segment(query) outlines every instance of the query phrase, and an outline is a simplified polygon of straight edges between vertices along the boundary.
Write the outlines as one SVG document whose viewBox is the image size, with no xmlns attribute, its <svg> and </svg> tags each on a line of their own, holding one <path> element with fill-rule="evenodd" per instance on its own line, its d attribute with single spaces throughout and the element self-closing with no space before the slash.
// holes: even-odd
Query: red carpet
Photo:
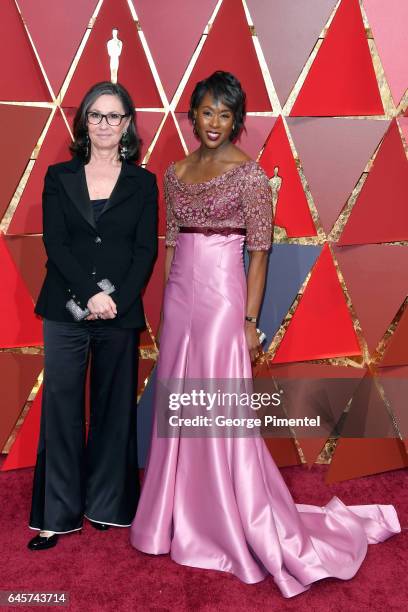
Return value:
<svg viewBox="0 0 408 612">
<path fill-rule="evenodd" d="M 129 546 L 127 529 L 112 529 L 107 532 L 98 532 L 87 523 L 82 532 L 62 537 L 56 548 L 35 554 L 26 548 L 26 543 L 35 533 L 27 528 L 31 491 L 32 469 L 0 473 L 0 506 L 2 516 L 0 542 L 1 555 L 0 590 L 68 591 L 70 596 L 70 606 L 54 608 L 81 611 L 197 611 L 241 611 L 290 610 L 316 612 L 328 610 L 354 612 L 408 609 L 408 471 L 400 470 L 329 486 L 324 484 L 325 466 L 314 466 L 310 472 L 302 466 L 282 469 L 283 475 L 297 502 L 324 505 L 335 493 L 347 504 L 390 503 L 395 504 L 404 532 L 381 544 L 370 546 L 364 563 L 357 575 L 350 581 L 327 579 L 314 584 L 309 591 L 290 600 L 282 598 L 270 577 L 255 585 L 246 585 L 230 575 L 180 566 L 170 560 L 168 556 L 153 557 L 139 553 Z M 38 608 L 19 606 L 20 610 L 38 610 Z"/>
</svg>

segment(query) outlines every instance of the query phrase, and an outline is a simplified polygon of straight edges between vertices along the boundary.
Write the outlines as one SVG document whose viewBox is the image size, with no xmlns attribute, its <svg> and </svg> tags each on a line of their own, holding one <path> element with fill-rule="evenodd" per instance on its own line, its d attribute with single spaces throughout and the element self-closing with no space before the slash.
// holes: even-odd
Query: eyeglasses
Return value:
<svg viewBox="0 0 408 612">
<path fill-rule="evenodd" d="M 87 115 L 87 119 L 90 124 L 96 125 L 100 123 L 105 118 L 107 122 L 110 126 L 119 126 L 124 118 L 128 116 L 127 114 L 122 114 L 111 112 L 113 113 L 104 114 L 94 111 L 89 111 L 85 114 Z"/>
</svg>

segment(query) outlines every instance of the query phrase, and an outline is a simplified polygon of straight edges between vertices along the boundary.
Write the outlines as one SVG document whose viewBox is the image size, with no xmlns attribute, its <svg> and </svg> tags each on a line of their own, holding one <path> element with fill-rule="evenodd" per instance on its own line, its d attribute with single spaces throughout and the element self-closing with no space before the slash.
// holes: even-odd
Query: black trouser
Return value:
<svg viewBox="0 0 408 612">
<path fill-rule="evenodd" d="M 139 495 L 136 422 L 138 330 L 117 328 L 103 322 L 66 323 L 44 320 L 45 363 L 40 437 L 34 479 L 30 527 L 62 533 L 82 528 L 83 515 L 95 521 L 121 526 L 129 526 L 135 514 Z M 85 382 L 89 355 L 91 359 L 90 386 L 90 419 L 88 437 L 85 442 Z"/>
</svg>

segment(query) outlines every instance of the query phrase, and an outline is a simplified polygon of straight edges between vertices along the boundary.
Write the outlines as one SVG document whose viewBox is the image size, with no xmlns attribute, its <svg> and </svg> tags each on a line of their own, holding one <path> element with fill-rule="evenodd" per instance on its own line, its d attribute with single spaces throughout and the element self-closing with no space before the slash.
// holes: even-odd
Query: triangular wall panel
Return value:
<svg viewBox="0 0 408 612">
<path fill-rule="evenodd" d="M 47 259 L 42 238 L 41 236 L 5 236 L 5 241 L 8 249 L 11 254 L 13 259 L 34 302 L 37 300 L 45 275 L 46 270 L 45 265 Z"/>
<path fill-rule="evenodd" d="M 42 395 L 42 386 L 36 396 L 29 410 L 5 461 L 1 469 L 3 471 L 32 467 L 35 465 L 37 452 L 40 426 Z"/>
<path fill-rule="evenodd" d="M 50 109 L 24 106 L 0 105 L 0 122 L 2 130 L 2 145 L 0 155 L 1 178 L 0 185 L 0 220 L 8 206 L 35 147 L 51 111 Z"/>
<path fill-rule="evenodd" d="M 407 306 L 393 334 L 387 343 L 383 359 L 379 365 L 384 366 L 408 366 L 408 308 Z"/>
<path fill-rule="evenodd" d="M 273 360 L 274 363 L 279 363 L 321 359 L 350 355 L 360 355 L 361 351 L 344 296 L 342 291 L 328 246 L 326 245 L 313 269 L 312 274 Z"/>
<path fill-rule="evenodd" d="M 407 211 L 408 189 L 408 162 L 395 119 L 389 129 L 374 160 L 374 164 L 365 182 L 338 243 L 344 245 L 401 241 L 408 240 L 408 216 Z"/>
<path fill-rule="evenodd" d="M 288 118 L 287 122 L 293 138 L 298 155 L 324 230 L 328 233 L 331 229 L 362 173 L 367 163 L 374 152 L 389 125 L 390 121 L 380 120 L 366 120 L 331 118 L 309 118 Z"/>
<path fill-rule="evenodd" d="M 366 370 L 362 368 L 336 366 L 321 364 L 287 364 L 285 365 L 270 365 L 269 370 L 270 376 L 273 377 L 279 389 L 283 390 L 282 397 L 285 415 L 289 418 L 314 418 L 319 415 L 321 419 L 321 425 L 313 428 L 292 427 L 294 433 L 309 467 L 315 462 L 333 429 L 338 423 L 347 405 Z"/>
<path fill-rule="evenodd" d="M 42 234 L 42 194 L 44 183 L 44 178 L 49 165 L 70 159 L 69 146 L 71 142 L 71 138 L 65 122 L 59 110 L 57 110 L 46 135 L 37 158 L 7 232 L 9 234 Z"/>
<path fill-rule="evenodd" d="M 190 0 L 162 0 L 133 0 L 140 24 L 146 39 L 168 99 L 172 98 L 216 5 L 218 0 L 201 0 L 197 3 Z M 165 27 L 158 27 L 158 24 L 165 24 Z"/>
<path fill-rule="evenodd" d="M 396 105 L 398 105 L 401 98 L 408 86 L 408 37 L 406 31 L 406 25 L 408 21 L 408 3 L 404 0 L 387 0 L 386 4 L 383 0 L 363 0 L 363 4 L 374 38 L 384 71 Z"/>
<path fill-rule="evenodd" d="M 142 141 L 140 157 L 140 162 L 142 162 L 147 152 L 150 147 L 165 113 L 159 112 L 142 111 L 137 113 L 136 118 L 136 123 L 139 135 Z"/>
<path fill-rule="evenodd" d="M 321 246 L 308 246 L 289 244 L 275 244 L 269 256 L 267 275 L 264 296 L 259 316 L 259 327 L 266 334 L 265 349 L 269 346 L 299 291 L 306 277 L 321 251 Z M 246 267 L 250 261 L 246 251 L 245 256 Z"/>
<path fill-rule="evenodd" d="M 341 0 L 332 22 L 291 111 L 291 116 L 327 116 L 382 115 L 384 112 L 363 24 L 359 0 Z"/>
<path fill-rule="evenodd" d="M 2 59 L 0 87 L 0 101 L 52 101 L 39 65 L 18 11 L 14 0 L 1 0 L 0 34 L 0 55 Z"/>
<path fill-rule="evenodd" d="M 223 0 L 222 4 L 181 97 L 177 107 L 177 111 L 188 112 L 190 96 L 196 83 L 212 74 L 216 70 L 222 70 L 232 72 L 240 81 L 247 95 L 247 111 L 271 111 L 271 105 L 260 68 L 242 3 L 235 0 Z"/>
<path fill-rule="evenodd" d="M 153 78 L 149 65 L 137 32 L 136 24 L 133 20 L 128 4 L 125 0 L 105 0 L 99 14 L 63 100 L 63 105 L 77 107 L 85 94 L 92 84 L 101 81 L 110 80 L 110 61 L 107 49 L 107 43 L 112 37 L 112 29 L 116 27 L 118 31 L 118 38 L 124 43 L 119 60 L 118 81 L 128 89 L 136 107 L 143 108 L 152 108 L 161 107 L 162 103 Z"/>
<path fill-rule="evenodd" d="M 274 167 L 278 167 L 278 174 L 282 179 L 276 210 L 275 225 L 285 228 L 288 237 L 313 236 L 317 234 L 311 215 L 306 197 L 286 133 L 282 117 L 279 117 L 272 130 L 259 161 L 269 178 L 274 176 Z"/>
<path fill-rule="evenodd" d="M 400 246 L 380 245 L 364 245 L 352 247 L 337 247 L 334 251 L 355 311 L 361 325 L 363 335 L 368 345 L 370 352 L 374 351 L 378 343 L 397 313 L 408 292 L 408 248 Z"/>
<path fill-rule="evenodd" d="M 73 5 L 72 0 L 17 0 L 23 17 L 31 36 L 45 71 L 56 96 L 61 88 L 64 79 L 73 60 L 97 4 L 97 0 L 81 0 Z M 47 27 L 46 23 L 51 25 Z"/>
<path fill-rule="evenodd" d="M 299 75 L 323 28 L 336 4 L 336 0 L 297 0 L 293 2 L 286 0 L 274 0 L 270 2 L 263 0 L 247 0 L 248 7 L 276 90 L 282 105 L 284 104 Z"/>
<path fill-rule="evenodd" d="M 385 392 L 385 396 L 388 401 L 399 432 L 405 441 L 406 448 L 408 453 L 408 406 L 407 402 L 408 392 L 408 368 L 406 365 L 402 367 L 392 367 L 382 368 L 379 372 L 379 381 Z"/>
<path fill-rule="evenodd" d="M 0 354 L 0 383 L 2 391 L 0 398 L 0 452 L 1 452 L 17 421 L 27 399 L 41 371 L 43 360 L 42 356 L 36 355 L 27 355 L 4 352 Z"/>
<path fill-rule="evenodd" d="M 0 234 L 0 269 L 2 272 L 2 280 L 0 284 L 0 302 L 2 305 L 2 313 L 0 319 L 0 348 L 18 347 L 40 345 L 42 344 L 42 329 L 41 320 L 34 315 L 34 305 L 31 297 L 21 278 L 13 260 L 7 248 L 3 237 Z"/>
</svg>

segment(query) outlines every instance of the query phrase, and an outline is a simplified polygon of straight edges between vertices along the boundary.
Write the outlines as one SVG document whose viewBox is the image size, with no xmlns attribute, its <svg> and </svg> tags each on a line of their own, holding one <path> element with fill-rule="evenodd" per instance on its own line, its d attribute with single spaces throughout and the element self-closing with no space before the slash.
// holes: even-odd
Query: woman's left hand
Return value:
<svg viewBox="0 0 408 612">
<path fill-rule="evenodd" d="M 262 348 L 260 344 L 258 334 L 255 325 L 251 323 L 245 325 L 245 333 L 251 361 L 253 364 L 262 352 Z"/>
</svg>

